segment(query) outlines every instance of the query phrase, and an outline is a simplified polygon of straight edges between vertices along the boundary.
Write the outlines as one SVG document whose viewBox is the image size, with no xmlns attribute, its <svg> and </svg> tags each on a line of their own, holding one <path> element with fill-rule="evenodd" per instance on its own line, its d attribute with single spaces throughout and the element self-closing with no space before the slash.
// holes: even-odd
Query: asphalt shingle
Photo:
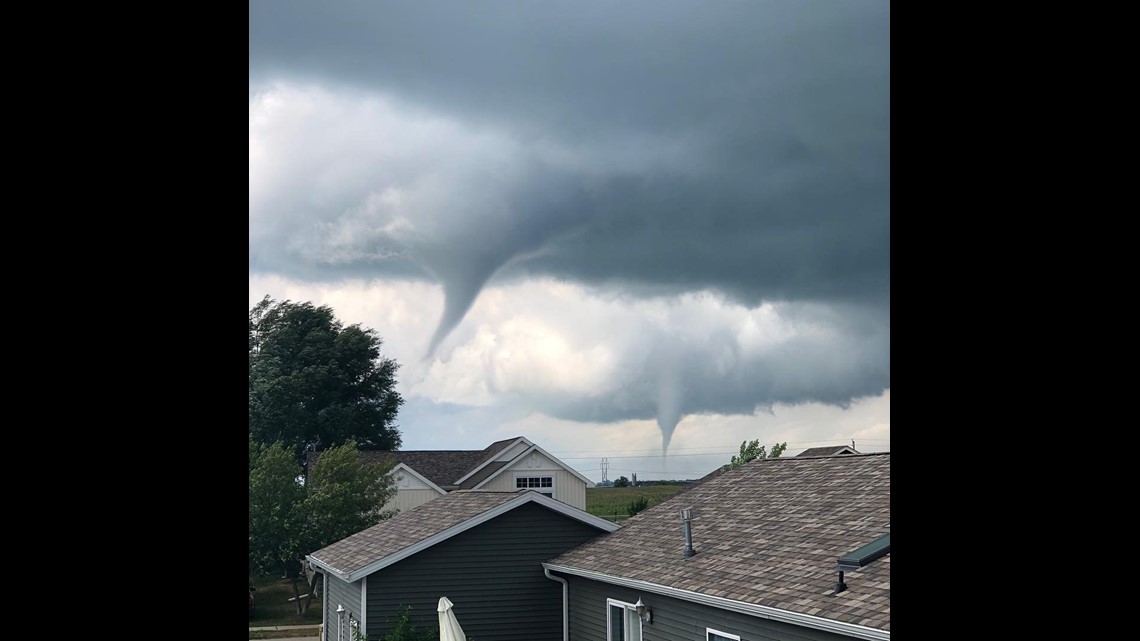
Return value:
<svg viewBox="0 0 1140 641">
<path fill-rule="evenodd" d="M 853 450 L 850 447 L 841 445 L 842 446 L 832 446 L 809 448 L 798 454 L 797 457 L 829 456 L 833 456 L 845 452 L 849 453 Z M 857 454 L 860 452 L 856 451 L 854 452 Z"/>
<path fill-rule="evenodd" d="M 444 490 L 452 490 L 458 487 L 455 482 L 489 459 L 494 457 L 521 437 L 515 437 L 493 443 L 483 450 L 467 450 L 377 451 L 367 450 L 359 452 L 363 461 L 370 463 L 378 463 L 392 461 L 405 464 Z M 498 469 L 496 463 L 492 463 L 461 485 L 465 489 L 469 489 Z M 321 452 L 308 452 L 307 457 L 308 464 L 312 467 L 319 459 Z"/>
<path fill-rule="evenodd" d="M 475 490 L 458 490 L 447 494 L 341 540 L 311 554 L 313 558 L 341 572 L 350 573 L 414 545 L 437 534 L 519 497 L 525 490 L 515 492 Z"/>
<path fill-rule="evenodd" d="M 844 576 L 849 589 L 830 597 L 837 578 L 837 558 L 890 532 L 890 453 L 878 453 L 829 457 L 760 459 L 705 481 L 624 522 L 621 529 L 571 550 L 552 560 L 550 564 L 624 578 L 887 630 L 890 622 L 890 554 Z M 684 559 L 684 536 L 679 509 L 693 507 L 692 534 L 695 556 Z"/>
</svg>

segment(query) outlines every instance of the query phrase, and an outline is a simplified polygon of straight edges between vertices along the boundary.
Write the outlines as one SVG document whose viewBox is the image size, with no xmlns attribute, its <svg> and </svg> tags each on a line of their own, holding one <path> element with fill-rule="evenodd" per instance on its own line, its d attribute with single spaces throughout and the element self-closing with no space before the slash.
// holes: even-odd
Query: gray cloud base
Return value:
<svg viewBox="0 0 1140 641">
<path fill-rule="evenodd" d="M 410 162 L 398 156 L 376 159 L 376 142 L 346 135 L 346 147 L 359 162 L 323 201 L 312 198 L 319 155 L 300 154 L 271 195 L 251 206 L 250 269 L 317 281 L 350 276 L 439 279 L 448 299 L 430 351 L 456 327 L 488 280 L 548 275 L 649 296 L 704 289 L 718 290 L 750 306 L 764 300 L 811 301 L 856 311 L 845 343 L 792 342 L 759 362 L 741 360 L 729 374 L 710 375 L 705 344 L 683 353 L 675 400 L 652 375 L 602 398 L 547 404 L 555 414 L 578 420 L 612 420 L 653 415 L 674 404 L 680 411 L 744 411 L 775 402 L 843 402 L 889 387 L 890 166 L 889 3 L 811 2 L 694 3 L 690 2 L 559 3 L 336 3 L 250 1 L 250 98 L 277 82 L 313 83 L 347 95 L 382 95 L 408 118 L 440 118 L 479 139 L 465 146 L 443 139 Z M 381 206 L 365 217 L 358 213 L 369 195 L 393 188 L 429 193 L 404 212 L 416 230 L 376 233 L 375 227 L 396 219 Z M 339 131 L 340 121 L 329 121 L 323 134 Z"/>
</svg>

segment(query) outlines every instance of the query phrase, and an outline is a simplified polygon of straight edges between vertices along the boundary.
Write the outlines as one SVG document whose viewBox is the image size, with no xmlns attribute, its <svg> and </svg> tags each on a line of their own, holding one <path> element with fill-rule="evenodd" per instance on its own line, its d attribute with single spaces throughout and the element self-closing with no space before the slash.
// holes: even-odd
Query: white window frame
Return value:
<svg viewBox="0 0 1140 641">
<path fill-rule="evenodd" d="M 631 638 L 628 622 L 628 616 L 639 617 L 634 604 L 607 598 L 606 603 L 606 641 L 616 641 L 611 637 L 612 627 L 611 618 L 612 612 L 611 607 L 615 606 L 624 608 L 626 613 L 622 623 L 623 627 L 623 635 L 624 641 L 643 641 L 643 629 L 644 623 L 639 629 L 639 636 L 636 640 Z"/>
<path fill-rule="evenodd" d="M 541 487 L 535 488 L 525 488 L 535 490 L 541 493 L 549 489 L 551 493 L 551 498 L 558 498 L 556 488 L 557 486 L 556 473 L 552 472 L 514 472 L 513 476 L 514 482 L 514 487 L 515 491 L 523 489 L 518 487 L 517 482 L 519 478 L 545 478 L 549 477 L 551 480 L 551 488 L 546 488 Z"/>
<path fill-rule="evenodd" d="M 706 628 L 705 639 L 704 641 L 709 641 L 709 634 L 715 634 L 722 637 L 736 641 L 741 641 L 741 637 L 738 635 L 736 635 L 710 628 Z"/>
</svg>

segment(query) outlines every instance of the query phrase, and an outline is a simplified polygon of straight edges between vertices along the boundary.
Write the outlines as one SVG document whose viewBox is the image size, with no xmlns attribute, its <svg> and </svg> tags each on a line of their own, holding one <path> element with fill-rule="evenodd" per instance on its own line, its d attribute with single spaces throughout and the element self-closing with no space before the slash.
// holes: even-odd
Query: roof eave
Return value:
<svg viewBox="0 0 1140 641">
<path fill-rule="evenodd" d="M 556 463 L 566 471 L 584 482 L 587 488 L 595 487 L 595 484 L 586 477 L 546 451 L 536 444 L 531 443 L 529 447 L 514 458 L 507 462 L 504 466 L 487 477 L 475 485 L 472 489 L 480 489 L 492 480 L 513 466 L 528 454 L 536 451 L 542 454 L 547 458 Z"/>
<path fill-rule="evenodd" d="M 551 563 L 541 563 L 544 568 L 593 580 L 651 592 L 709 606 L 791 624 L 825 631 L 870 641 L 889 641 L 891 635 L 888 631 L 796 612 L 709 595 L 634 579 L 613 576 Z"/>
<path fill-rule="evenodd" d="M 340 571 L 310 556 L 313 561 L 322 568 L 327 568 L 335 575 L 345 581 L 351 583 L 426 549 L 438 544 L 465 531 L 530 502 L 535 502 L 562 514 L 580 521 L 608 533 L 621 529 L 619 525 L 588 513 L 529 489 L 529 491 L 520 492 L 518 497 L 489 509 L 409 546 L 394 552 L 357 569 L 349 571 Z"/>
<path fill-rule="evenodd" d="M 309 562 L 310 566 L 315 566 L 321 570 L 347 582 L 350 582 L 347 574 L 333 567 L 310 554 L 311 555 L 306 555 L 306 560 Z"/>
<path fill-rule="evenodd" d="M 519 437 L 511 443 L 497 452 L 492 454 L 478 465 L 453 483 L 458 486 L 472 476 L 495 460 L 499 454 L 513 447 L 521 441 L 530 445 L 534 444 L 524 437 Z"/>
</svg>

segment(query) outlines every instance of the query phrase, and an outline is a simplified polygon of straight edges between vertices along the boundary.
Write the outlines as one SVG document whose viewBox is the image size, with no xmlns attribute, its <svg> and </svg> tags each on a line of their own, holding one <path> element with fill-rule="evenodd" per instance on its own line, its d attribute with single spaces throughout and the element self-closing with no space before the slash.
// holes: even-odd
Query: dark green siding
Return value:
<svg viewBox="0 0 1140 641">
<path fill-rule="evenodd" d="M 850 641 L 850 638 L 819 630 L 764 619 L 652 593 L 644 592 L 551 571 L 553 575 L 565 578 L 569 581 L 570 609 L 570 641 L 606 641 L 607 603 L 608 598 L 635 604 L 639 598 L 652 610 L 652 622 L 644 627 L 643 641 L 705 641 L 706 627 L 741 636 L 741 641 Z"/>
<path fill-rule="evenodd" d="M 330 575 L 326 575 L 325 579 L 328 592 L 327 608 L 325 608 L 323 616 L 325 620 L 326 641 L 337 641 L 338 627 L 337 615 L 336 611 L 338 604 L 342 604 L 346 610 L 341 627 L 341 641 L 351 641 L 352 637 L 349 625 L 349 613 L 354 619 L 359 620 L 361 616 L 361 580 L 350 584 Z"/>
<path fill-rule="evenodd" d="M 412 620 L 418 626 L 438 628 L 437 603 L 445 595 L 454 603 L 454 612 L 466 635 L 480 641 L 562 641 L 562 585 L 545 577 L 541 563 L 603 533 L 598 529 L 535 504 L 528 503 L 368 576 L 367 595 L 368 602 L 367 629 L 370 641 L 390 632 L 389 621 L 394 620 L 399 605 L 412 605 Z"/>
</svg>

